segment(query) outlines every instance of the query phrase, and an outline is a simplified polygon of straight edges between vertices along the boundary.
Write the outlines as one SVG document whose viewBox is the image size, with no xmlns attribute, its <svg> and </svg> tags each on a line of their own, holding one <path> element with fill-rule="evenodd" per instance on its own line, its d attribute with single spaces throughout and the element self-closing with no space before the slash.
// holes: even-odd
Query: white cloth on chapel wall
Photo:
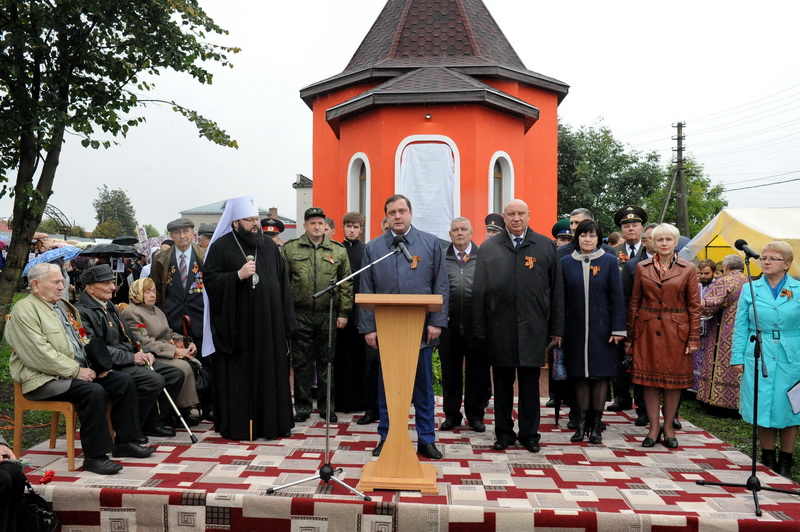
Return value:
<svg viewBox="0 0 800 532">
<path fill-rule="evenodd" d="M 417 229 L 431 233 L 442 239 L 449 240 L 449 232 L 450 223 L 454 217 L 455 191 L 454 161 L 452 149 L 445 143 L 414 143 L 404 147 L 401 159 L 399 181 L 396 188 L 398 193 L 408 197 L 411 202 L 413 214 L 412 223 Z"/>
</svg>

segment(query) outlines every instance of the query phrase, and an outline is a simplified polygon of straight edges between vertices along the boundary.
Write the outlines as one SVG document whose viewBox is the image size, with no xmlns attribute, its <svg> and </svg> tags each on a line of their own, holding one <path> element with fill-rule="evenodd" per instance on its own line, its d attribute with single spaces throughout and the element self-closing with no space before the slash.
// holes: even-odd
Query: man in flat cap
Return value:
<svg viewBox="0 0 800 532">
<path fill-rule="evenodd" d="M 216 224 L 201 224 L 198 229 L 198 244 L 203 250 L 207 249 L 216 228 Z"/>
<path fill-rule="evenodd" d="M 194 242 L 194 223 L 188 218 L 179 218 L 166 224 L 170 239 L 174 241 L 174 245 L 159 254 L 153 264 L 150 275 L 156 286 L 156 304 L 166 315 L 170 329 L 177 333 L 190 337 L 199 348 L 197 355 L 211 373 L 212 388 L 214 380 L 212 368 L 212 360 L 201 356 L 200 349 L 202 345 L 204 304 L 203 299 L 203 262 L 206 251 Z M 211 402 L 212 392 L 207 397 L 201 398 L 203 413 L 209 420 L 214 408 Z"/>
<path fill-rule="evenodd" d="M 277 245 L 282 246 L 283 244 L 280 238 L 280 234 L 285 230 L 285 224 L 279 219 L 270 217 L 261 220 L 261 225 L 264 235 L 272 239 Z"/>
<path fill-rule="evenodd" d="M 486 216 L 484 221 L 486 228 L 486 240 L 501 233 L 505 230 L 505 222 L 502 215 L 495 213 L 491 213 Z"/>
<path fill-rule="evenodd" d="M 325 214 L 320 207 L 311 207 L 305 211 L 304 218 L 305 233 L 298 238 L 287 242 L 283 247 L 290 281 L 297 324 L 297 330 L 293 337 L 292 363 L 294 375 L 295 422 L 307 421 L 313 409 L 312 390 L 312 369 L 315 362 L 320 392 L 317 403 L 319 416 L 324 418 L 327 406 L 327 386 L 333 384 L 333 378 L 328 373 L 328 356 L 333 356 L 328 350 L 330 292 L 316 299 L 312 295 L 331 285 L 331 280 L 339 280 L 349 276 L 351 272 L 347 253 L 342 245 L 331 240 L 325 233 Z M 336 327 L 340 329 L 346 326 L 353 303 L 352 281 L 348 281 L 336 289 L 333 305 L 336 316 Z M 334 395 L 331 389 L 330 422 L 337 422 L 338 418 L 334 412 Z"/>
</svg>

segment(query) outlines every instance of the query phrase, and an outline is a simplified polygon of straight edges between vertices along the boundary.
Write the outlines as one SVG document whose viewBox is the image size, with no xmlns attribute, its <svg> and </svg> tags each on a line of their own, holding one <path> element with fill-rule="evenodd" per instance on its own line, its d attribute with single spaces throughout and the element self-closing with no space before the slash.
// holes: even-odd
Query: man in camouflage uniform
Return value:
<svg viewBox="0 0 800 532">
<path fill-rule="evenodd" d="M 292 342 L 292 363 L 294 374 L 295 422 L 307 421 L 313 408 L 311 391 L 313 363 L 316 363 L 318 382 L 320 393 L 317 403 L 320 416 L 324 418 L 326 409 L 327 383 L 333 381 L 327 370 L 328 336 L 330 293 L 315 300 L 312 295 L 329 286 L 332 279 L 340 280 L 350 275 L 351 271 L 345 248 L 325 235 L 325 215 L 320 207 L 311 207 L 305 211 L 304 221 L 305 234 L 284 244 L 285 257 L 290 280 L 297 324 L 297 329 Z M 333 307 L 337 315 L 336 328 L 343 328 L 347 323 L 347 317 L 353 305 L 352 283 L 348 281 L 337 289 Z M 338 421 L 332 400 L 330 422 Z"/>
</svg>

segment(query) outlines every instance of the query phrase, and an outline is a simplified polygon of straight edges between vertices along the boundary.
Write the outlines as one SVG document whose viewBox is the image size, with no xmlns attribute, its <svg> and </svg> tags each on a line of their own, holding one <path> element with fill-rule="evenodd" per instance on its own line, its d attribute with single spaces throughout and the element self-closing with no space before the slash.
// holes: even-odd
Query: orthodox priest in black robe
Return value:
<svg viewBox="0 0 800 532">
<path fill-rule="evenodd" d="M 208 250 L 204 267 L 204 279 L 208 302 L 206 306 L 215 356 L 217 387 L 215 422 L 216 429 L 224 438 L 238 440 L 263 438 L 270 439 L 289 435 L 294 425 L 290 386 L 290 367 L 288 340 L 296 327 L 289 280 L 278 246 L 262 234 L 256 207 L 254 215 L 233 220 L 215 236 Z M 229 220 L 237 215 L 234 202 L 245 199 L 255 205 L 250 197 L 230 200 L 226 212 Z M 238 210 L 239 216 L 250 212 Z"/>
</svg>

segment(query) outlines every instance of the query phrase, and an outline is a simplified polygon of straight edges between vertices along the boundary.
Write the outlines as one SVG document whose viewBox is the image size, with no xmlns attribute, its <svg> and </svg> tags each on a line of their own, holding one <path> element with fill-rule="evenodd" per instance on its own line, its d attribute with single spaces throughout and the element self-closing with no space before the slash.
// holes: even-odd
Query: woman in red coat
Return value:
<svg viewBox="0 0 800 532">
<path fill-rule="evenodd" d="M 655 242 L 656 256 L 638 263 L 628 313 L 628 334 L 627 349 L 633 356 L 633 382 L 644 386 L 644 398 L 649 421 L 649 433 L 642 443 L 642 447 L 653 447 L 664 433 L 664 446 L 675 449 L 678 445 L 672 423 L 680 401 L 681 390 L 689 388 L 693 382 L 693 354 L 700 346 L 700 304 L 697 274 L 693 264 L 678 257 L 675 251 L 679 236 L 678 230 L 670 224 L 661 224 L 653 229 L 650 237 Z M 664 427 L 659 426 L 660 399 L 663 393 Z"/>
</svg>

